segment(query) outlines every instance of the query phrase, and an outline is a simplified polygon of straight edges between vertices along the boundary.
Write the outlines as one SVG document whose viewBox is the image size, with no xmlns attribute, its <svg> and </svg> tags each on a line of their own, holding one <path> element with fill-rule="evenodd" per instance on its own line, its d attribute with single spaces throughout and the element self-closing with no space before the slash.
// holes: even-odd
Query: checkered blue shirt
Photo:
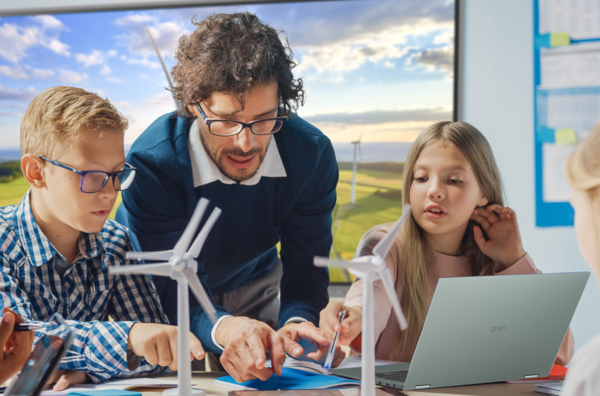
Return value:
<svg viewBox="0 0 600 396">
<path fill-rule="evenodd" d="M 26 322 L 47 323 L 55 312 L 60 313 L 75 332 L 74 343 L 61 362 L 60 369 L 71 369 L 85 372 L 95 381 L 121 376 L 162 371 L 160 367 L 148 364 L 144 359 L 133 359 L 130 351 L 128 367 L 127 345 L 129 330 L 135 322 L 167 324 L 168 320 L 163 312 L 150 276 L 136 274 L 113 276 L 108 273 L 108 267 L 122 265 L 125 261 L 125 254 L 131 247 L 126 228 L 108 219 L 101 231 L 93 234 L 81 233 L 79 241 L 79 252 L 73 264 L 69 265 L 67 260 L 55 249 L 40 229 L 32 214 L 28 192 L 18 206 L 7 206 L 0 208 L 0 263 L 2 267 L 2 279 L 0 283 L 1 307 L 7 306 L 21 315 Z M 108 322 L 109 314 L 114 321 Z M 36 332 L 36 341 L 41 334 Z"/>
</svg>

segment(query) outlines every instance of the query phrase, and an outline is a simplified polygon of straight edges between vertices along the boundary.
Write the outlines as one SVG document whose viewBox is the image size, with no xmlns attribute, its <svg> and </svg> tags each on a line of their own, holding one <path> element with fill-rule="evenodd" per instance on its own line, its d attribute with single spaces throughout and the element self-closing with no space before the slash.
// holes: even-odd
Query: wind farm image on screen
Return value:
<svg viewBox="0 0 600 396">
<path fill-rule="evenodd" d="M 332 218 L 333 245 L 330 258 L 351 260 L 363 234 L 375 225 L 395 222 L 402 215 L 402 170 L 409 148 L 419 133 L 434 122 L 452 119 L 454 98 L 455 42 L 455 2 L 446 0 L 339 1 L 281 2 L 216 6 L 0 17 L 0 206 L 17 205 L 29 187 L 20 170 L 19 130 L 21 118 L 31 100 L 48 87 L 59 85 L 76 86 L 108 98 L 130 121 L 124 140 L 127 149 L 157 117 L 176 110 L 176 103 L 169 89 L 171 70 L 176 63 L 175 53 L 180 38 L 195 31 L 193 20 L 199 21 L 214 13 L 251 12 L 276 29 L 289 41 L 297 65 L 293 70 L 294 76 L 303 80 L 306 96 L 304 105 L 298 108 L 297 115 L 321 130 L 332 141 L 339 167 L 337 201 Z M 330 275 L 332 283 L 347 283 L 353 279 L 345 270 L 331 268 Z"/>
</svg>

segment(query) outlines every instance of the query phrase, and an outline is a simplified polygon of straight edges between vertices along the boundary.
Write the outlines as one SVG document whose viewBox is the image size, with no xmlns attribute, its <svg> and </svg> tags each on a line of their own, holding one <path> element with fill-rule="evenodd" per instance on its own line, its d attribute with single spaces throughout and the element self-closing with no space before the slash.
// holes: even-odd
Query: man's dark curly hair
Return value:
<svg viewBox="0 0 600 396">
<path fill-rule="evenodd" d="M 199 27 L 192 34 L 181 38 L 176 55 L 178 62 L 172 70 L 174 81 L 173 93 L 180 105 L 178 113 L 185 117 L 193 117 L 186 106 L 204 100 L 216 92 L 222 92 L 237 96 L 244 107 L 245 97 L 255 86 L 277 81 L 280 101 L 283 105 L 294 110 L 304 103 L 305 94 L 302 79 L 294 79 L 292 69 L 297 65 L 293 58 L 293 54 L 286 37 L 284 46 L 276 30 L 260 21 L 257 16 L 248 12 L 229 14 L 215 14 L 199 22 L 192 18 L 192 23 Z"/>
</svg>

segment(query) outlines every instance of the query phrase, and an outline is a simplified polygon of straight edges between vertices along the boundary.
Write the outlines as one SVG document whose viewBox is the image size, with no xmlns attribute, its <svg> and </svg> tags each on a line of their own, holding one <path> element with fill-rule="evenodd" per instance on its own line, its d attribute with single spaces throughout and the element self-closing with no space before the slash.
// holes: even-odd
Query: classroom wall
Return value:
<svg viewBox="0 0 600 396">
<path fill-rule="evenodd" d="M 472 124 L 485 134 L 492 147 L 502 175 L 508 204 L 517 213 L 524 246 L 542 272 L 589 271 L 588 267 L 579 251 L 573 227 L 539 228 L 535 226 L 534 173 L 534 135 L 533 78 L 533 0 L 464 0 L 464 39 L 463 120 Z M 596 279 L 592 273 L 572 323 L 577 349 L 596 334 L 600 333 L 600 296 Z"/>
</svg>

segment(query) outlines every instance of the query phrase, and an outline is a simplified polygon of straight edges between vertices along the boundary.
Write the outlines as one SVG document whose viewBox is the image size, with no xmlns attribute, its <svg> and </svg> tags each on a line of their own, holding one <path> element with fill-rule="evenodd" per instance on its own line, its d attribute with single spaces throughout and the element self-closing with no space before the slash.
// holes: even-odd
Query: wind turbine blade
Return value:
<svg viewBox="0 0 600 396">
<path fill-rule="evenodd" d="M 170 75 L 162 57 L 156 44 L 152 36 L 148 27 L 146 25 L 146 30 L 149 36 L 155 50 L 159 59 L 171 90 L 173 89 L 173 83 Z M 177 100 L 173 97 L 175 104 L 176 108 L 179 108 L 179 104 Z"/>
<path fill-rule="evenodd" d="M 365 271 L 366 267 L 369 264 L 362 262 L 361 263 L 355 262 L 350 262 L 341 260 L 331 259 L 324 257 L 315 256 L 314 261 L 314 265 L 318 267 L 334 267 L 351 269 L 359 271 Z"/>
<path fill-rule="evenodd" d="M 198 235 L 188 252 L 190 253 L 193 258 L 197 258 L 204 244 L 209 233 L 222 212 L 219 208 L 215 208 L 206 222 L 204 226 Z"/>
<path fill-rule="evenodd" d="M 171 89 L 173 88 L 173 84 L 172 81 L 162 57 L 156 44 L 150 31 L 148 27 L 146 25 L 146 30 L 159 59 L 168 82 Z"/>
<path fill-rule="evenodd" d="M 213 324 L 216 323 L 216 310 L 213 304 L 193 269 L 187 268 L 182 271 L 188 282 L 190 288 L 192 292 L 202 306 L 204 310 L 211 320 Z"/>
<path fill-rule="evenodd" d="M 358 149 L 360 157 L 360 162 L 363 162 L 362 152 L 361 147 L 360 140 L 358 144 Z"/>
<path fill-rule="evenodd" d="M 206 209 L 209 201 L 205 198 L 201 198 L 197 205 L 195 210 L 184 232 L 175 246 L 173 250 L 175 256 L 181 257 L 188 249 L 191 243 L 195 233 L 200 223 Z"/>
<path fill-rule="evenodd" d="M 126 260 L 152 260 L 156 261 L 169 260 L 173 255 L 173 250 L 166 250 L 168 251 L 145 252 L 139 252 L 131 251 L 126 253 Z"/>
<path fill-rule="evenodd" d="M 410 215 L 411 211 L 410 203 L 403 206 L 403 212 L 401 216 L 394 224 L 388 233 L 379 242 L 373 249 L 373 254 L 382 258 L 385 258 L 392 246 L 397 234 L 400 229 L 402 225 Z"/>
<path fill-rule="evenodd" d="M 405 330 L 408 325 L 402 309 L 398 299 L 394 285 L 392 281 L 391 275 L 389 270 L 386 266 L 380 274 L 380 277 L 384 286 L 384 288 L 392 304 L 392 307 L 400 326 L 400 330 Z"/>
<path fill-rule="evenodd" d="M 167 262 L 165 263 L 150 264 L 140 265 L 135 265 L 113 266 L 109 267 L 109 273 L 114 274 L 146 274 L 162 276 L 169 276 L 171 272 L 171 264 Z"/>
</svg>

